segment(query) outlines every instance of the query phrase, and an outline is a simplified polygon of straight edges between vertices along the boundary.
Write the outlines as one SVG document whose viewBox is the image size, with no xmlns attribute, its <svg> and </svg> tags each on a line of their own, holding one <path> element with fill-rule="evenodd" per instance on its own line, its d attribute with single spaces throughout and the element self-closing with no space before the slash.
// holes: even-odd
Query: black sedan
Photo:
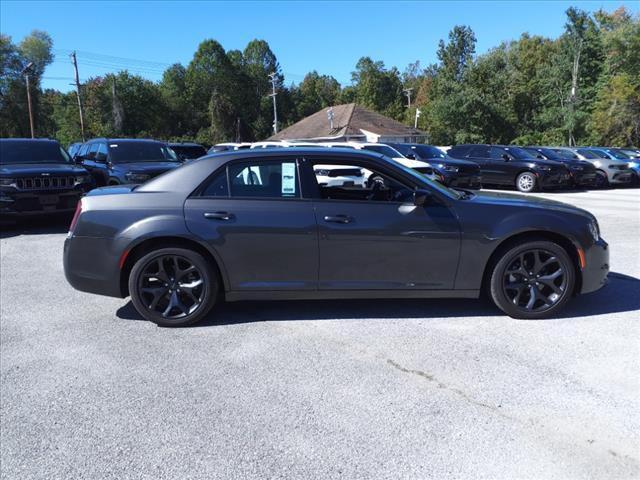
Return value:
<svg viewBox="0 0 640 480">
<path fill-rule="evenodd" d="M 282 148 L 222 153 L 194 160 L 141 186 L 121 186 L 96 189 L 81 201 L 64 245 L 64 266 L 67 279 L 78 290 L 119 297 L 131 296 L 133 304 L 143 317 L 164 326 L 186 325 L 201 320 L 222 297 L 228 301 L 256 299 L 425 298 L 476 298 L 486 290 L 499 308 L 513 317 L 534 319 L 555 316 L 573 295 L 598 290 L 606 281 L 609 259 L 608 245 L 600 237 L 596 218 L 586 211 L 557 202 L 504 193 L 476 193 L 449 189 L 380 154 L 341 148 Z M 313 166 L 329 164 L 365 169 L 385 179 L 383 183 L 319 185 Z"/>
<path fill-rule="evenodd" d="M 431 165 L 439 181 L 446 186 L 453 187 L 473 189 L 480 189 L 482 186 L 482 178 L 480 168 L 476 163 L 470 161 L 455 159 L 447 155 L 440 149 L 432 145 L 409 143 L 387 143 L 408 158 L 427 162 Z"/>
<path fill-rule="evenodd" d="M 474 144 L 453 146 L 448 152 L 450 156 L 475 162 L 481 167 L 483 185 L 490 185 L 516 187 L 519 191 L 527 193 L 535 191 L 571 186 L 571 175 L 565 166 L 554 161 L 544 160 L 539 158 L 523 148 L 513 146 Z"/>
<path fill-rule="evenodd" d="M 592 163 L 578 159 L 578 157 L 567 152 L 563 153 L 555 150 L 549 147 L 533 146 L 523 147 L 539 159 L 555 161 L 561 163 L 569 170 L 573 186 L 580 187 L 591 186 L 595 186 L 598 177 L 596 168 Z"/>
</svg>

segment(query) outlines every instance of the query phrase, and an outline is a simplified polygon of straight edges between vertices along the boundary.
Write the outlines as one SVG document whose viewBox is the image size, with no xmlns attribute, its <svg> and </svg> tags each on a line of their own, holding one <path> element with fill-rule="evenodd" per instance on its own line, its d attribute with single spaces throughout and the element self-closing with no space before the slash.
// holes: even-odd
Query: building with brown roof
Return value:
<svg viewBox="0 0 640 480">
<path fill-rule="evenodd" d="M 407 126 L 393 119 L 367 109 L 354 103 L 325 108 L 315 113 L 286 128 L 269 138 L 269 140 L 275 140 L 336 141 L 395 142 L 417 142 L 427 137 L 425 133 L 412 127 Z"/>
</svg>

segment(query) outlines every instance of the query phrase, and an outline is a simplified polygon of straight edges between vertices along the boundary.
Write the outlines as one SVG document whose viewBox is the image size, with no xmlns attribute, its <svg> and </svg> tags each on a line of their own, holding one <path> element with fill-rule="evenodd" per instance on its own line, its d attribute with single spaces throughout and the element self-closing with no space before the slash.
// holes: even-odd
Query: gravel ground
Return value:
<svg viewBox="0 0 640 480">
<path fill-rule="evenodd" d="M 640 478 L 640 189 L 544 194 L 591 210 L 600 220 L 602 235 L 611 244 L 611 284 L 603 290 L 574 300 L 562 318 L 544 321 L 518 321 L 503 316 L 492 306 L 473 300 L 397 301 L 250 302 L 222 305 L 206 322 L 189 329 L 163 329 L 140 319 L 128 301 L 83 294 L 72 289 L 64 279 L 61 258 L 66 222 L 4 230 L 1 241 L 0 298 L 0 470 L 2 479 L 141 478 L 155 479 L 218 478 L 390 478 L 593 479 Z"/>
</svg>

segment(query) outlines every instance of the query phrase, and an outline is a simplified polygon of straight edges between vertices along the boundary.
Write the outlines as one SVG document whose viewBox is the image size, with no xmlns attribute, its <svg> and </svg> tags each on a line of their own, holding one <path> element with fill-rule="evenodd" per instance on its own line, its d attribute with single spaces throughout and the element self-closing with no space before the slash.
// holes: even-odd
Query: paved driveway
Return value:
<svg viewBox="0 0 640 480">
<path fill-rule="evenodd" d="M 494 307 L 472 300 L 265 302 L 222 305 L 204 324 L 188 329 L 162 329 L 140 319 L 127 300 L 97 297 L 75 291 L 63 279 L 61 255 L 66 226 L 53 223 L 5 231 L 0 244 L 0 344 L 0 470 L 5 479 L 136 478 L 304 478 L 387 478 L 600 479 L 640 477 L 640 189 L 548 194 L 543 195 L 581 206 L 596 214 L 611 248 L 611 283 L 605 290 L 575 300 L 562 318 L 544 321 L 518 321 L 503 316 Z"/>
</svg>

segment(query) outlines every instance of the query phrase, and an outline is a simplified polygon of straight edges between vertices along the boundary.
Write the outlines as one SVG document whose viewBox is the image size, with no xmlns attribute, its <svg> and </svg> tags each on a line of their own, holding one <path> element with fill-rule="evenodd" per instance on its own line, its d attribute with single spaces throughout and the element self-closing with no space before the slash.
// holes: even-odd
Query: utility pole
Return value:
<svg viewBox="0 0 640 480">
<path fill-rule="evenodd" d="M 274 120 L 273 124 L 274 134 L 278 133 L 277 107 L 276 102 L 276 83 L 275 85 L 276 79 L 276 73 L 274 72 L 268 75 L 270 77 L 272 84 L 272 94 L 268 95 L 271 96 L 273 100 Z"/>
<path fill-rule="evenodd" d="M 25 78 L 27 95 L 28 107 L 29 118 L 30 124 L 31 138 L 35 138 L 35 133 L 33 116 L 30 89 L 29 72 L 33 66 L 33 62 L 29 62 L 23 69 L 21 73 L 23 74 Z"/>
<path fill-rule="evenodd" d="M 408 99 L 408 101 L 407 108 L 411 108 L 411 93 L 413 89 L 414 88 L 408 88 L 403 90 L 403 92 L 407 95 Z"/>
<path fill-rule="evenodd" d="M 79 76 L 77 62 L 76 53 L 74 50 L 70 55 L 74 67 L 75 73 L 75 82 L 77 97 L 79 111 L 80 121 L 81 135 L 83 143 L 85 140 L 84 122 L 83 113 L 83 108 L 81 99 L 80 88 Z"/>
</svg>

